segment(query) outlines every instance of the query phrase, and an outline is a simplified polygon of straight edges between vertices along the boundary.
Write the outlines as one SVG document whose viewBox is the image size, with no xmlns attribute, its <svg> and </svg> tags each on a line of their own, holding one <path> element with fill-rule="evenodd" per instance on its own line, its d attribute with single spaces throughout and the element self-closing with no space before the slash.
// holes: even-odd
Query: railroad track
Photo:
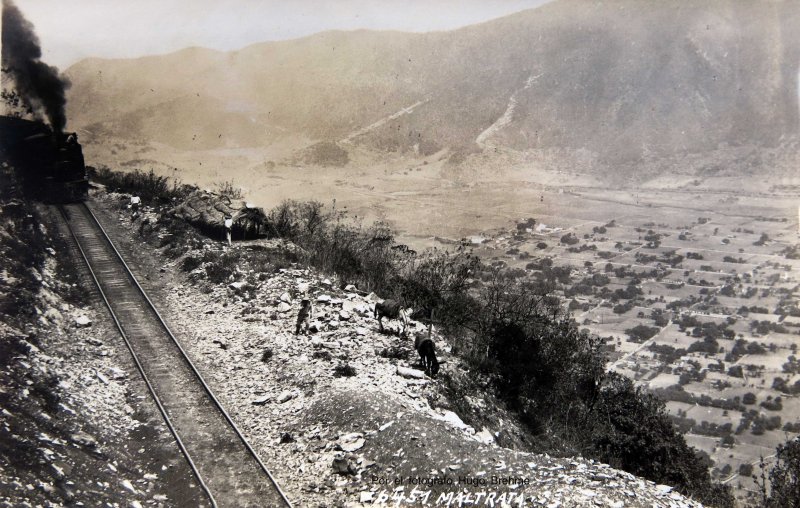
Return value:
<svg viewBox="0 0 800 508">
<path fill-rule="evenodd" d="M 136 279 L 86 203 L 63 205 L 61 211 L 104 301 L 142 376 L 177 444 L 206 494 L 209 506 L 286 507 L 292 506 L 266 467 L 209 388 Z M 196 500 L 176 500 L 182 504 L 196 504 Z"/>
</svg>

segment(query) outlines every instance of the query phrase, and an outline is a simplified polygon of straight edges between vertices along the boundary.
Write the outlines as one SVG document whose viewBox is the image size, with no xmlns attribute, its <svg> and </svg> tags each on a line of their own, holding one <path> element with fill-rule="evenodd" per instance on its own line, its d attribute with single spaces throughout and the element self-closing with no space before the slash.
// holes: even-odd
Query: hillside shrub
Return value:
<svg viewBox="0 0 800 508">
<path fill-rule="evenodd" d="M 600 393 L 595 412 L 597 419 L 588 451 L 591 456 L 624 470 L 659 483 L 665 483 L 677 487 L 682 493 L 691 495 L 705 504 L 716 506 L 733 506 L 733 497 L 726 487 L 712 482 L 705 462 L 689 447 L 670 421 L 663 402 L 634 385 L 631 380 L 612 372 Z"/>
<path fill-rule="evenodd" d="M 90 175 L 92 179 L 106 186 L 108 190 L 138 195 L 146 203 L 166 203 L 175 199 L 181 199 L 186 197 L 192 192 L 199 189 L 195 186 L 182 184 L 178 181 L 165 176 L 156 175 L 152 169 L 147 172 L 137 169 L 130 172 L 112 171 L 107 166 L 91 170 Z"/>
<path fill-rule="evenodd" d="M 493 372 L 499 392 L 523 417 L 535 432 L 540 433 L 557 421 L 569 426 L 570 420 L 591 407 L 603 374 L 605 360 L 601 352 L 602 340 L 578 330 L 577 325 L 563 309 L 558 299 L 551 295 L 548 287 L 507 281 L 497 278 L 485 287 L 480 299 L 483 304 L 474 326 L 476 330 L 476 359 L 482 370 Z"/>
<path fill-rule="evenodd" d="M 795 438 L 777 447 L 776 462 L 769 475 L 771 490 L 770 495 L 766 500 L 765 505 L 771 508 L 800 507 L 800 438 Z"/>
</svg>

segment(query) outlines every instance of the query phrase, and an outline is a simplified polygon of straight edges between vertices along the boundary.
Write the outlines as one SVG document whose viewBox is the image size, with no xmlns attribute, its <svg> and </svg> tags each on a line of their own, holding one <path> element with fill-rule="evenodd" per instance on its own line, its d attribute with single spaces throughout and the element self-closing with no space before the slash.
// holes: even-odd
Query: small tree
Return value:
<svg viewBox="0 0 800 508">
<path fill-rule="evenodd" d="M 522 417 L 536 434 L 546 433 L 552 442 L 571 448 L 579 439 L 575 434 L 580 431 L 595 401 L 604 373 L 605 358 L 602 352 L 602 340 L 578 329 L 577 325 L 550 290 L 551 286 L 515 281 L 494 277 L 485 287 L 480 298 L 484 304 L 476 320 L 475 360 L 480 363 L 483 370 L 493 374 L 498 392 Z"/>
<path fill-rule="evenodd" d="M 669 484 L 711 506 L 733 506 L 733 497 L 726 487 L 712 482 L 708 470 L 708 464 L 691 449 L 672 423 L 666 411 L 664 403 L 652 395 L 635 386 L 631 380 L 615 373 L 610 373 L 601 392 L 593 414 L 597 424 L 593 430 L 593 435 L 588 447 L 588 455 L 632 473 L 656 482 Z"/>
<path fill-rule="evenodd" d="M 468 293 L 470 283 L 480 270 L 481 264 L 478 258 L 466 252 L 451 253 L 434 250 L 421 255 L 406 267 L 402 283 L 401 296 L 405 303 L 415 308 L 425 309 L 433 313 L 432 319 L 449 335 L 457 335 L 462 327 L 471 327 L 470 323 L 474 321 L 474 311 L 476 304 Z"/>
<path fill-rule="evenodd" d="M 800 507 L 800 438 L 795 438 L 787 443 L 778 446 L 776 455 L 777 461 L 770 474 L 771 492 L 766 504 L 768 507 L 793 508 Z"/>
</svg>

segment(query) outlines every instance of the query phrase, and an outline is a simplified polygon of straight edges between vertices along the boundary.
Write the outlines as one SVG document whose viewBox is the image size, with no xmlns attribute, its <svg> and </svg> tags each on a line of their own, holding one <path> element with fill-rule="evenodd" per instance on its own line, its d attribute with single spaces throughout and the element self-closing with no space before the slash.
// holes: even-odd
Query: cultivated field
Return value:
<svg viewBox="0 0 800 508">
<path fill-rule="evenodd" d="M 581 325 L 607 340 L 611 368 L 624 373 L 668 401 L 668 410 L 686 434 L 688 442 L 711 457 L 714 476 L 732 485 L 740 497 L 757 488 L 751 475 L 759 473 L 758 458 L 773 456 L 775 447 L 800 431 L 800 358 L 797 351 L 800 340 L 800 239 L 797 222 L 797 197 L 738 196 L 733 207 L 729 198 L 677 190 L 638 192 L 638 202 L 630 203 L 626 192 L 603 191 L 603 202 L 598 204 L 596 191 L 571 190 L 559 195 L 566 208 L 563 216 L 530 214 L 536 223 L 520 221 L 515 226 L 474 237 L 476 253 L 524 271 L 524 276 L 537 277 L 561 266 L 562 295 Z"/>
</svg>

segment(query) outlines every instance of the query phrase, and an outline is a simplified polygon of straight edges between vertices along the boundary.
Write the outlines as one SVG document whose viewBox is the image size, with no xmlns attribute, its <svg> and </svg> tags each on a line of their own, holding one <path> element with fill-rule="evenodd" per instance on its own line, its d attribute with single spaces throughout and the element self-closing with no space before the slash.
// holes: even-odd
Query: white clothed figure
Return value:
<svg viewBox="0 0 800 508">
<path fill-rule="evenodd" d="M 226 237 L 229 247 L 232 243 L 232 239 L 231 235 L 233 222 L 232 218 L 226 218 L 224 222 L 225 229 L 226 233 Z"/>
</svg>

